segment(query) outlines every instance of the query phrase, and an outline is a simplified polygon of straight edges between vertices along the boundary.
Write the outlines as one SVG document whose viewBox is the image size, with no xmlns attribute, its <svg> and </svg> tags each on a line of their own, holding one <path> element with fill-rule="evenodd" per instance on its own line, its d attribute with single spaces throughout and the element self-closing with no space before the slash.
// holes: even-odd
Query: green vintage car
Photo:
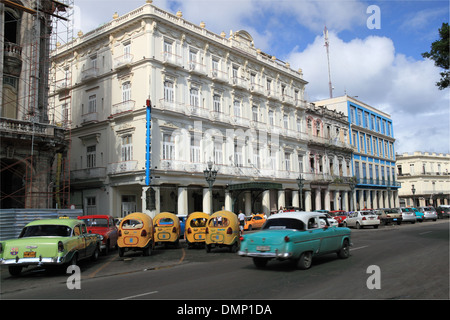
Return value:
<svg viewBox="0 0 450 320">
<path fill-rule="evenodd" d="M 338 257 L 345 259 L 349 257 L 349 248 L 351 244 L 351 233 L 349 228 L 333 227 L 328 223 L 326 214 L 315 212 L 301 212 L 297 211 L 274 214 L 268 218 L 261 231 L 246 235 L 241 239 L 241 245 L 239 255 L 245 257 L 252 257 L 256 267 L 260 268 L 265 267 L 268 261 L 272 259 L 281 260 L 290 260 L 301 269 L 308 269 L 311 265 L 313 257 L 320 255 L 332 253 L 337 253 Z"/>
<path fill-rule="evenodd" d="M 84 221 L 76 219 L 44 219 L 34 221 L 26 225 L 21 232 L 18 239 L 12 239 L 0 242 L 0 264 L 8 266 L 10 274 L 14 276 L 19 275 L 23 267 L 27 267 L 32 265 L 41 266 L 52 266 L 76 264 L 78 260 L 89 258 L 97 260 L 102 236 L 88 233 Z"/>
</svg>

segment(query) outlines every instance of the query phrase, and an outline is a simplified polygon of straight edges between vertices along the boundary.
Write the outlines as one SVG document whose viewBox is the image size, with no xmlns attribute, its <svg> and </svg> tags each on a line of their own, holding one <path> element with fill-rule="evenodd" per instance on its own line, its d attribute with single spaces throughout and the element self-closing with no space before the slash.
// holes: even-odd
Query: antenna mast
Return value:
<svg viewBox="0 0 450 320">
<path fill-rule="evenodd" d="M 329 46 L 328 31 L 325 25 L 324 32 L 325 45 L 327 54 L 328 70 L 329 86 L 329 93 L 331 99 L 332 97 L 332 89 L 331 74 L 330 69 L 329 50 Z"/>
</svg>

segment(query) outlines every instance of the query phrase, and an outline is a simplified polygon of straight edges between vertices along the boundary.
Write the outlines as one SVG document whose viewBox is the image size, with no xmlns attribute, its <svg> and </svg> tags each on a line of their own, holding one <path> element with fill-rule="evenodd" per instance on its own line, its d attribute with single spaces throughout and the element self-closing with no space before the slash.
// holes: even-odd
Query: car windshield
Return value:
<svg viewBox="0 0 450 320">
<path fill-rule="evenodd" d="M 423 210 L 426 211 L 435 211 L 434 208 L 428 207 L 424 207 Z"/>
<path fill-rule="evenodd" d="M 229 225 L 230 223 L 229 219 L 226 218 L 221 216 L 217 216 L 212 219 L 210 219 L 209 223 L 209 227 L 225 227 Z"/>
<path fill-rule="evenodd" d="M 38 225 L 34 226 L 29 226 L 24 228 L 19 236 L 19 238 L 33 237 L 40 236 L 48 236 L 67 237 L 71 236 L 71 232 L 72 230 L 70 227 L 62 225 Z"/>
<path fill-rule="evenodd" d="M 399 213 L 398 209 L 387 209 L 386 208 L 385 213 Z"/>
<path fill-rule="evenodd" d="M 361 214 L 364 215 L 372 215 L 375 213 L 372 211 L 362 211 Z"/>
<path fill-rule="evenodd" d="M 173 226 L 174 224 L 174 220 L 173 222 L 172 218 L 163 218 L 159 219 L 157 223 L 159 227 L 160 226 Z"/>
<path fill-rule="evenodd" d="M 87 227 L 108 227 L 108 220 L 106 219 L 93 218 L 91 219 L 83 219 L 85 222 Z"/>
<path fill-rule="evenodd" d="M 207 219 L 205 218 L 195 218 L 191 220 L 190 221 L 190 226 L 193 227 L 205 227 L 206 225 Z"/>
<path fill-rule="evenodd" d="M 263 229 L 290 229 L 301 230 L 299 231 L 305 230 L 305 225 L 301 220 L 292 218 L 274 218 L 272 219 L 268 219 L 263 227 Z"/>
<path fill-rule="evenodd" d="M 450 212 L 450 207 L 441 207 L 441 209 L 440 207 L 441 211 L 446 212 Z"/>
<path fill-rule="evenodd" d="M 141 220 L 133 219 L 126 219 L 122 224 L 122 229 L 139 229 L 143 227 L 143 223 Z"/>
</svg>

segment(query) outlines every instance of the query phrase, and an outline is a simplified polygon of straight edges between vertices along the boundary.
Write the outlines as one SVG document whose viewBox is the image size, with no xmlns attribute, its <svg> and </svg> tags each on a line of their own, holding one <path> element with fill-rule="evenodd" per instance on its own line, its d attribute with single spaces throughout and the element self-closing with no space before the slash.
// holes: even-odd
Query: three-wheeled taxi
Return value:
<svg viewBox="0 0 450 320">
<path fill-rule="evenodd" d="M 205 235 L 207 220 L 209 219 L 210 215 L 206 213 L 202 212 L 192 212 L 187 218 L 185 226 L 185 239 L 188 245 L 188 248 L 191 248 L 195 246 L 203 246 L 205 243 Z"/>
<path fill-rule="evenodd" d="M 239 222 L 236 214 L 229 211 L 223 210 L 216 212 L 210 216 L 207 222 L 207 227 L 205 231 L 206 235 L 205 243 L 206 245 L 206 251 L 210 252 L 211 248 L 216 247 L 229 247 L 231 252 L 235 252 L 239 249 L 240 243 L 240 233 Z"/>
<path fill-rule="evenodd" d="M 171 243 L 177 246 L 179 245 L 180 231 L 180 223 L 178 218 L 175 214 L 167 212 L 163 212 L 158 214 L 154 218 L 155 242 L 159 244 L 169 244 Z"/>
<path fill-rule="evenodd" d="M 119 256 L 122 257 L 127 250 L 134 250 L 132 251 L 142 250 L 144 256 L 150 255 L 151 251 L 154 247 L 153 226 L 153 222 L 151 217 L 143 213 L 136 212 L 130 214 L 123 218 L 119 226 L 119 235 L 117 240 L 117 244 L 119 248 Z"/>
</svg>

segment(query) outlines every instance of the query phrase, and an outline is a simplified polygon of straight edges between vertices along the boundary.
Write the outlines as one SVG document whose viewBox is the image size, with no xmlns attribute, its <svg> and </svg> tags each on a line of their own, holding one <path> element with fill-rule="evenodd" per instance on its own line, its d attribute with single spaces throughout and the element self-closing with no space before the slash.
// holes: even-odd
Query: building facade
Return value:
<svg viewBox="0 0 450 320">
<path fill-rule="evenodd" d="M 306 102 L 304 98 L 305 81 L 301 71 L 292 70 L 288 64 L 256 48 L 250 34 L 242 30 L 218 35 L 207 30 L 203 22 L 197 25 L 185 20 L 180 12 L 172 14 L 155 7 L 150 0 L 144 5 L 121 17 L 115 15 L 112 21 L 85 34 L 80 33 L 72 43 L 58 47 L 53 54 L 53 66 L 57 69 L 55 82 L 62 84 L 49 95 L 55 106 L 57 122 L 70 126 L 71 199 L 74 205 L 88 213 L 106 212 L 118 217 L 134 211 L 142 211 L 152 215 L 164 211 L 185 214 L 195 211 L 213 212 L 223 208 L 234 211 L 269 213 L 288 206 L 317 209 L 349 208 L 351 152 L 348 121 L 341 114 Z M 151 100 L 151 165 L 147 168 L 147 100 Z M 209 163 L 217 174 L 211 189 L 204 177 Z M 149 169 L 152 182 L 146 184 Z M 67 111 L 68 98 L 72 107 Z"/>
<path fill-rule="evenodd" d="M 436 207 L 440 205 L 446 205 L 450 204 L 450 154 L 442 154 L 423 152 L 415 152 L 411 154 L 407 153 L 397 154 L 397 167 L 398 181 L 403 185 L 399 191 L 400 203 L 403 206 L 426 206 L 430 205 Z"/>
<path fill-rule="evenodd" d="M 399 197 L 398 199 L 400 185 L 397 180 L 394 144 L 395 140 L 394 136 L 392 119 L 389 115 L 352 97 L 345 95 L 345 96 L 328 99 L 315 102 L 316 105 L 323 106 L 327 106 L 343 113 L 348 117 L 350 137 L 350 142 L 353 149 L 352 162 L 352 174 L 356 179 L 354 189 L 354 201 L 356 209 L 373 208 L 390 208 L 399 206 Z"/>
<path fill-rule="evenodd" d="M 64 129 L 54 124 L 49 117 L 48 91 L 50 86 L 49 79 L 50 60 L 49 51 L 51 46 L 53 26 L 61 11 L 65 11 L 68 6 L 62 2 L 46 1 L 1 1 L 0 6 L 0 42 L 3 49 L 0 54 L 0 181 L 1 188 L 0 208 L 46 208 L 63 207 L 67 202 L 69 186 L 66 182 L 64 160 L 66 159 L 67 143 L 65 139 Z"/>
</svg>

